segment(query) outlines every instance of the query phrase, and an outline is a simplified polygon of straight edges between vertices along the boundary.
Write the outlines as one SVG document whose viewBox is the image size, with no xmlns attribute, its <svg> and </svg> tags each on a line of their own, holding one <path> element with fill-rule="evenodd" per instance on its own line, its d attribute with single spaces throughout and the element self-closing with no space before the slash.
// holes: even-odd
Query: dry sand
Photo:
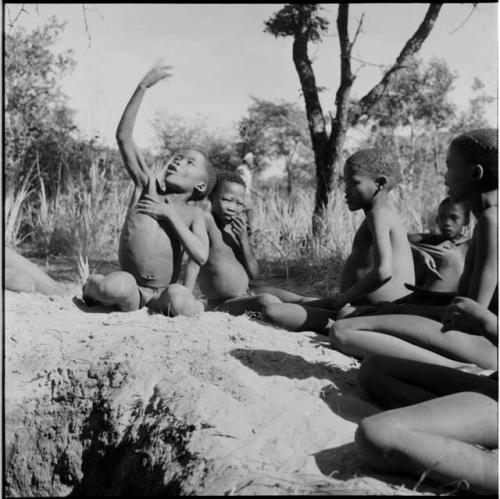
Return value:
<svg viewBox="0 0 500 499">
<path fill-rule="evenodd" d="M 291 333 L 248 319 L 211 311 L 194 318 L 168 318 L 142 310 L 131 313 L 107 312 L 101 308 L 88 308 L 72 295 L 56 297 L 5 292 L 5 340 L 6 488 L 8 495 L 122 494 L 126 493 L 237 494 L 407 494 L 436 492 L 421 484 L 414 493 L 415 480 L 374 474 L 361 466 L 353 444 L 354 431 L 362 417 L 378 412 L 364 397 L 355 380 L 359 362 L 330 349 L 325 338 L 313 333 Z"/>
</svg>

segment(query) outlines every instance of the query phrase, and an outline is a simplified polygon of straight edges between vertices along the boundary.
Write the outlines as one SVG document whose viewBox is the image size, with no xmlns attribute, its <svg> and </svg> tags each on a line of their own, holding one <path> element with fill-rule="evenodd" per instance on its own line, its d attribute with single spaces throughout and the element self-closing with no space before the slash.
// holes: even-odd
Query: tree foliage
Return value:
<svg viewBox="0 0 500 499">
<path fill-rule="evenodd" d="M 296 104 L 282 101 L 276 102 L 253 97 L 246 116 L 239 123 L 240 142 L 238 145 L 241 157 L 248 152 L 253 152 L 257 168 L 263 169 L 269 166 L 273 161 L 283 160 L 287 176 L 287 190 L 290 195 L 294 183 L 300 180 L 310 179 L 314 160 L 311 145 L 311 140 L 308 132 L 306 115 Z"/>
<path fill-rule="evenodd" d="M 184 147 L 193 147 L 201 150 L 218 170 L 232 170 L 240 160 L 236 151 L 234 140 L 222 133 L 210 130 L 204 118 L 189 119 L 176 115 L 161 113 L 157 113 L 153 121 L 156 137 L 157 150 L 156 159 L 166 160 L 177 150 Z"/>
</svg>

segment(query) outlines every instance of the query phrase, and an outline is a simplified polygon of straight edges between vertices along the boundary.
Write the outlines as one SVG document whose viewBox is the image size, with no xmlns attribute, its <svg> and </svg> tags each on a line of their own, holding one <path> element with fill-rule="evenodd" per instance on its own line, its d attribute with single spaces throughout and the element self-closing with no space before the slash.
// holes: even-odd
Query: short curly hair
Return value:
<svg viewBox="0 0 500 499">
<path fill-rule="evenodd" d="M 217 180 L 217 173 L 211 162 L 208 158 L 203 152 L 198 149 L 192 149 L 202 155 L 204 159 L 204 163 L 206 178 L 206 189 L 202 192 L 195 190 L 191 196 L 191 200 L 195 201 L 199 201 L 209 197 L 214 188 Z"/>
<path fill-rule="evenodd" d="M 401 171 L 399 165 L 392 156 L 387 151 L 376 148 L 371 148 L 369 149 L 362 149 L 351 155 L 346 161 L 345 167 L 353 167 L 374 176 L 382 175 L 387 178 L 387 186 L 390 190 L 402 181 Z"/>
<path fill-rule="evenodd" d="M 484 170 L 484 181 L 487 186 L 493 188 L 498 187 L 498 130 L 493 128 L 485 128 L 483 129 L 477 129 L 461 134 L 452 141 L 450 147 L 454 147 L 464 158 L 469 164 L 478 164 L 482 166 Z"/>
<path fill-rule="evenodd" d="M 213 194 L 217 193 L 223 183 L 227 182 L 231 182 L 236 183 L 242 185 L 246 190 L 246 184 L 242 178 L 237 174 L 233 172 L 225 171 L 217 173 L 216 183 L 212 193 Z"/>
</svg>

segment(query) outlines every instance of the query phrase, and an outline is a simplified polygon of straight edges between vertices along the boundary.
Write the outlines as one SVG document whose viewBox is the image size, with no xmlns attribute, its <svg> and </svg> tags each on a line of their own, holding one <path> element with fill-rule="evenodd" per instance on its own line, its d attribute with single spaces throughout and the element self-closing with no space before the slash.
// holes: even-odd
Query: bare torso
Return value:
<svg viewBox="0 0 500 499">
<path fill-rule="evenodd" d="M 161 288 L 177 281 L 180 273 L 183 251 L 180 241 L 168 222 L 160 222 L 152 217 L 138 212 L 137 205 L 143 191 L 138 186 L 134 190 L 125 221 L 122 228 L 119 245 L 119 260 L 122 269 L 132 274 L 140 286 L 146 286 L 152 288 Z M 185 204 L 179 214 L 188 226 L 192 223 L 195 208 Z"/>
<path fill-rule="evenodd" d="M 367 295 L 363 302 L 376 303 L 386 301 L 393 301 L 407 295 L 411 292 L 404 286 L 405 283 L 414 284 L 415 278 L 412 254 L 406 231 L 401 220 L 392 211 L 387 209 L 384 218 L 389 227 L 391 245 L 392 249 L 392 278 L 377 289 Z M 351 253 L 345 263 L 341 276 L 340 291 L 343 292 L 355 284 L 374 268 L 373 251 L 373 238 L 366 218 L 357 231 L 354 238 Z"/>
<path fill-rule="evenodd" d="M 238 258 L 239 252 L 238 245 L 233 235 L 225 230 L 221 230 L 217 225 L 212 215 L 206 214 L 206 223 L 210 247 L 208 259 L 205 265 L 200 268 L 198 282 L 200 289 L 207 299 L 214 300 L 223 300 L 237 297 L 243 295 L 247 291 L 249 284 L 249 277 L 244 267 Z"/>
</svg>

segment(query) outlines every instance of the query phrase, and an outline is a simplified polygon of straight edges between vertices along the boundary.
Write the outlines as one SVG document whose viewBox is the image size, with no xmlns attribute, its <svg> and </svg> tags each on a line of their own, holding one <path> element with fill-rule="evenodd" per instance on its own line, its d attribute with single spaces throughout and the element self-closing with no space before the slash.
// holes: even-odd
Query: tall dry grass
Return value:
<svg viewBox="0 0 500 499">
<path fill-rule="evenodd" d="M 11 186 L 7 189 L 5 209 L 6 235 L 7 243 L 16 246 L 24 242 L 42 256 L 61 254 L 70 256 L 81 263 L 87 259 L 116 259 L 120 232 L 130 199 L 132 181 L 119 179 L 113 172 L 105 172 L 96 161 L 92 165 L 87 175 L 72 177 L 56 191 L 55 196 L 49 200 L 46 194 L 47 189 L 38 173 L 38 187 L 33 193 L 28 190 L 26 181 L 17 187 Z M 315 194 L 310 190 L 297 190 L 291 198 L 270 189 L 262 196 L 257 196 L 252 200 L 251 221 L 255 251 L 262 264 L 263 275 L 272 274 L 283 277 L 312 276 L 330 283 L 333 274 L 337 274 L 350 250 L 353 236 L 363 217 L 361 212 L 351 213 L 347 208 L 341 186 L 333 191 L 320 237 L 312 237 L 311 222 Z M 401 215 L 409 231 L 418 232 L 431 229 L 438 203 L 445 195 L 443 182 L 436 182 L 433 188 L 423 187 L 421 182 L 408 182 L 396 188 L 391 195 L 395 208 Z"/>
</svg>

